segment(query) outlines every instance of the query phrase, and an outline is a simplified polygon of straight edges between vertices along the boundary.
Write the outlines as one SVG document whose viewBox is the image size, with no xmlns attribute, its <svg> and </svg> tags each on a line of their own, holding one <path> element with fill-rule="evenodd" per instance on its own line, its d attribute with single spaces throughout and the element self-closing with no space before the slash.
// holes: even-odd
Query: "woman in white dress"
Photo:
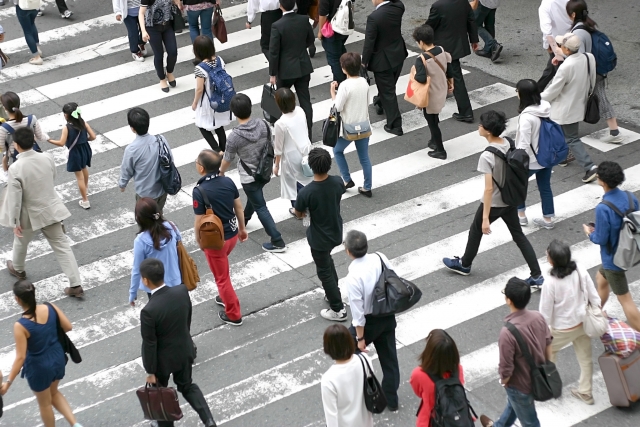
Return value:
<svg viewBox="0 0 640 427">
<path fill-rule="evenodd" d="M 296 105 L 295 95 L 289 88 L 279 88 L 275 94 L 276 102 L 282 113 L 281 118 L 277 120 L 274 126 L 274 148 L 275 156 L 274 175 L 279 176 L 281 171 L 281 198 L 292 201 L 292 206 L 294 206 L 298 190 L 311 182 L 313 178 L 305 176 L 302 169 L 302 158 L 307 155 L 311 149 L 311 143 L 309 139 L 305 112 Z M 294 217 L 295 215 L 293 207 L 289 211 Z"/>
<path fill-rule="evenodd" d="M 225 64 L 222 58 L 216 56 L 214 42 L 206 36 L 197 36 L 194 41 L 193 46 L 193 50 L 195 57 L 194 63 L 197 64 L 195 68 L 196 86 L 192 108 L 195 112 L 195 124 L 199 129 L 204 138 L 213 150 L 217 152 L 224 152 L 226 144 L 226 135 L 224 127 L 230 124 L 233 119 L 232 111 L 224 112 L 216 112 L 210 107 L 209 100 L 209 76 L 206 68 L 214 68 L 218 66 L 218 61 L 223 69 Z M 214 131 L 218 139 L 213 134 Z"/>
</svg>

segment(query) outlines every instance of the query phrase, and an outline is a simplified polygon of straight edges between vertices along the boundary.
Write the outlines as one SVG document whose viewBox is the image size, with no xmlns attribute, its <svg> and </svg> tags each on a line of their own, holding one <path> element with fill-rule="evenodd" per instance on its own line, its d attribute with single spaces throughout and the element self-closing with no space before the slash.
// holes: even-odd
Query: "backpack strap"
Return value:
<svg viewBox="0 0 640 427">
<path fill-rule="evenodd" d="M 1 126 L 3 128 L 7 131 L 8 134 L 13 135 L 13 134 L 15 131 L 15 129 L 10 125 L 6 122 L 3 122 Z"/>
<path fill-rule="evenodd" d="M 203 198 L 205 203 L 205 210 L 207 209 L 211 209 L 211 210 L 214 214 L 215 215 L 212 205 L 209 200 L 206 194 L 206 191 L 202 191 L 198 186 L 194 188 L 197 189 Z"/>
<path fill-rule="evenodd" d="M 626 215 L 617 207 L 612 203 L 608 201 L 604 200 L 603 200 L 599 203 L 605 205 L 612 209 L 616 214 L 622 218 L 625 218 Z"/>
<path fill-rule="evenodd" d="M 262 119 L 262 120 L 266 127 L 267 131 L 267 140 L 264 148 L 263 149 L 267 148 L 267 144 L 271 144 L 272 135 L 271 134 L 271 130 L 270 126 L 266 120 Z M 239 162 L 248 175 L 252 177 L 254 173 L 242 159 L 241 158 Z M 256 168 L 258 167 L 257 165 Z"/>
<path fill-rule="evenodd" d="M 534 359 L 529 350 L 529 348 L 518 329 L 510 322 L 506 322 L 505 327 L 509 330 L 516 340 L 521 351 L 525 359 L 529 365 L 531 370 L 535 370 L 536 366 Z"/>
</svg>

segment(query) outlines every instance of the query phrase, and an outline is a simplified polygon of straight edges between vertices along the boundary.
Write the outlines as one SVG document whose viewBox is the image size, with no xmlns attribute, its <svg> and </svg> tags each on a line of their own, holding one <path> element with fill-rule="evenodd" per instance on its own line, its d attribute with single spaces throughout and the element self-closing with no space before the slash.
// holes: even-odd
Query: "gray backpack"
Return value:
<svg viewBox="0 0 640 427">
<path fill-rule="evenodd" d="M 618 215 L 622 218 L 622 226 L 620 230 L 618 245 L 613 260 L 614 264 L 620 268 L 626 270 L 640 263 L 640 211 L 636 211 L 634 206 L 633 196 L 631 192 L 626 192 L 628 197 L 629 204 L 629 208 L 624 214 L 613 204 L 607 201 L 601 201 L 601 203 L 609 207 Z M 608 247 L 610 254 L 613 248 Z"/>
</svg>

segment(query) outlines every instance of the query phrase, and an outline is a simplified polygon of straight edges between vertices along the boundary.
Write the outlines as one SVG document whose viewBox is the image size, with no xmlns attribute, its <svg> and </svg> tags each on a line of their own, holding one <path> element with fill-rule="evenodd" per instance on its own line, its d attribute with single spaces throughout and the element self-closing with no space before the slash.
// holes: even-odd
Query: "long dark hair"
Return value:
<svg viewBox="0 0 640 427">
<path fill-rule="evenodd" d="M 78 114 L 78 118 L 73 118 L 72 113 L 78 108 L 78 104 L 74 102 L 69 102 L 63 106 L 62 110 L 65 115 L 66 120 L 71 124 L 74 129 L 81 131 L 86 130 L 86 125 L 79 112 Z"/>
<path fill-rule="evenodd" d="M 27 305 L 27 309 L 21 314 L 36 321 L 36 306 L 35 287 L 30 281 L 26 280 L 19 280 L 14 284 L 13 288 L 13 292 L 16 297 L 26 305 Z"/>
<path fill-rule="evenodd" d="M 567 244 L 554 238 L 550 243 L 547 249 L 547 253 L 552 263 L 552 268 L 550 272 L 551 275 L 560 279 L 569 276 L 577 269 L 577 265 L 571 258 L 571 250 L 568 244 Z"/>
<path fill-rule="evenodd" d="M 24 116 L 20 109 L 20 98 L 16 93 L 12 92 L 5 92 L 0 98 L 0 102 L 1 102 L 5 110 L 9 114 L 11 113 L 15 114 L 15 120 L 18 124 L 23 120 Z"/>
<path fill-rule="evenodd" d="M 581 22 L 584 26 L 586 31 L 590 33 L 595 32 L 597 25 L 595 21 L 589 17 L 587 5 L 585 0 L 569 0 L 566 5 L 566 10 L 568 15 L 570 16 L 575 12 L 575 17 L 573 23 L 573 27 Z"/>
<path fill-rule="evenodd" d="M 516 86 L 516 91 L 518 92 L 520 100 L 518 111 L 520 113 L 526 108 L 532 105 L 540 105 L 541 101 L 541 96 L 537 82 L 531 79 L 523 79 L 518 82 Z"/>
<path fill-rule="evenodd" d="M 164 225 L 165 220 L 159 210 L 156 201 L 151 198 L 145 197 L 138 200 L 135 209 L 135 219 L 140 228 L 138 234 L 145 232 L 149 232 L 153 241 L 153 245 L 156 250 L 159 250 L 161 242 L 172 238 L 171 232 Z"/>
<path fill-rule="evenodd" d="M 442 376 L 445 372 L 453 373 L 457 371 L 460 363 L 460 358 L 458 350 L 454 340 L 450 336 L 447 332 L 441 329 L 433 329 L 426 339 L 426 345 L 424 350 L 418 359 L 421 367 L 425 373 L 437 376 Z"/>
</svg>

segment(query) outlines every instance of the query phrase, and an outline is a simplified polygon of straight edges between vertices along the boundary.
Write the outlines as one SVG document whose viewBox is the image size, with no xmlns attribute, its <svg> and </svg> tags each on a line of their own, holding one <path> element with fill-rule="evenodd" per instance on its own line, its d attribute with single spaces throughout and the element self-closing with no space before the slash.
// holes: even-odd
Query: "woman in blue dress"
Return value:
<svg viewBox="0 0 640 427">
<path fill-rule="evenodd" d="M 55 427 L 54 407 L 65 418 L 72 427 L 82 427 L 76 419 L 64 395 L 58 391 L 59 381 L 64 377 L 66 360 L 62 347 L 58 339 L 56 322 L 58 318 L 63 331 L 67 332 L 72 329 L 71 323 L 61 310 L 54 305 L 36 304 L 35 287 L 30 281 L 20 280 L 14 284 L 13 290 L 16 301 L 23 310 L 22 316 L 14 325 L 14 334 L 16 345 L 16 357 L 7 380 L 0 388 L 0 394 L 5 395 L 21 370 L 36 398 L 39 406 L 42 420 L 45 427 Z"/>
<path fill-rule="evenodd" d="M 79 205 L 84 209 L 90 209 L 90 203 L 88 200 L 88 184 L 89 174 L 88 169 L 91 165 L 92 151 L 88 142 L 96 139 L 96 135 L 87 122 L 82 119 L 80 109 L 76 103 L 71 102 L 63 105 L 63 112 L 67 125 L 63 127 L 61 136 L 59 140 L 48 139 L 48 142 L 58 146 L 66 146 L 68 155 L 67 168 L 67 172 L 73 172 L 76 177 L 81 198 Z"/>
</svg>

